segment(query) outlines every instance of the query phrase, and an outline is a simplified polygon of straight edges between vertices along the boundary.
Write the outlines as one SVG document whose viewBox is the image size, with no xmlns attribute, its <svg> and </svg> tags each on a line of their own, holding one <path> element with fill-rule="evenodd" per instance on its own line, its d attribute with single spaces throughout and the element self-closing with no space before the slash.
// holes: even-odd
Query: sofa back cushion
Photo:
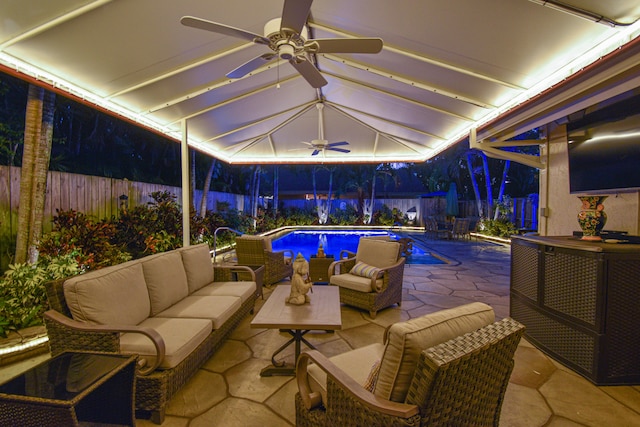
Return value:
<svg viewBox="0 0 640 427">
<path fill-rule="evenodd" d="M 63 288 L 66 301 L 73 318 L 76 320 L 93 324 L 101 324 L 136 325 L 148 318 L 150 314 L 150 300 L 145 282 L 141 263 L 137 260 L 94 271 L 71 278 L 65 281 Z"/>
<path fill-rule="evenodd" d="M 214 281 L 214 272 L 210 250 L 208 244 L 205 243 L 180 249 L 183 264 L 187 279 L 188 289 L 188 293 L 191 294 Z"/>
<path fill-rule="evenodd" d="M 151 316 L 154 316 L 184 298 L 188 295 L 188 288 L 187 279 L 180 252 L 176 250 L 163 253 L 147 257 L 142 259 L 142 264 L 145 281 L 147 286 L 151 305 Z"/>
<path fill-rule="evenodd" d="M 491 307 L 483 303 L 476 302 L 451 309 L 443 310 L 407 321 L 393 324 L 387 329 L 385 336 L 385 348 L 381 362 L 380 369 L 374 392 L 376 396 L 396 402 L 404 402 L 421 352 L 426 349 L 467 333 L 488 325 L 494 322 L 494 313 Z"/>
<path fill-rule="evenodd" d="M 382 240 L 377 239 L 361 238 L 358 245 L 356 256 L 356 261 L 364 263 L 377 268 L 385 268 L 394 265 L 398 260 L 400 246 L 398 242 Z"/>
</svg>

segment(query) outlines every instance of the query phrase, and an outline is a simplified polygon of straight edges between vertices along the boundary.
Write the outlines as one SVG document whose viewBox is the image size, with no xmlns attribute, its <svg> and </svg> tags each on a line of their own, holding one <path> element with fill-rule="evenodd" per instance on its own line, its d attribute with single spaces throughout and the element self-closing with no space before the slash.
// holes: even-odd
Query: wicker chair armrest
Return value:
<svg viewBox="0 0 640 427">
<path fill-rule="evenodd" d="M 154 371 L 160 364 L 164 358 L 166 350 L 164 340 L 153 328 L 141 327 L 133 325 L 93 325 L 73 320 L 54 310 L 49 310 L 44 313 L 45 317 L 51 321 L 56 322 L 67 328 L 79 331 L 91 333 L 98 333 L 103 332 L 108 333 L 112 332 L 123 333 L 139 333 L 148 337 L 153 343 L 156 349 L 156 356 L 155 363 L 148 366 L 144 366 L 144 360 L 142 360 L 143 366 L 137 373 L 141 375 L 147 375 Z"/>
<path fill-rule="evenodd" d="M 347 250 L 341 250 L 338 258 L 339 260 L 351 258 L 355 258 L 356 254 L 357 253 Z"/>
<path fill-rule="evenodd" d="M 251 276 L 251 281 L 256 281 L 256 278 L 254 270 L 248 266 L 232 264 L 214 264 L 214 272 L 219 273 L 218 276 L 223 275 L 223 277 L 230 276 L 230 274 L 224 274 L 224 272 L 234 273 L 243 272 L 249 273 Z M 214 273 L 214 279 L 217 275 Z"/>
<path fill-rule="evenodd" d="M 278 254 L 282 254 L 285 259 L 288 255 L 293 261 L 295 259 L 295 255 L 293 250 L 291 249 L 284 249 L 277 251 L 273 251 L 272 253 Z"/>
<path fill-rule="evenodd" d="M 322 404 L 321 397 L 318 393 L 311 390 L 308 380 L 307 369 L 309 359 L 326 372 L 327 376 L 332 378 L 336 384 L 354 399 L 371 410 L 387 415 L 396 417 L 407 418 L 411 417 L 419 413 L 418 407 L 414 405 L 394 402 L 382 399 L 370 392 L 339 368 L 325 356 L 316 350 L 311 350 L 301 353 L 298 359 L 296 367 L 296 379 L 301 397 L 306 409 L 309 410 Z"/>
<path fill-rule="evenodd" d="M 264 255 L 266 259 L 272 262 L 280 263 L 284 264 L 285 260 L 285 251 L 280 251 L 272 252 L 266 251 L 265 250 Z"/>
<path fill-rule="evenodd" d="M 350 270 L 355 264 L 355 254 L 351 252 L 344 250 L 340 252 L 340 257 L 335 261 L 330 264 L 328 270 L 328 278 L 335 274 L 336 267 L 341 266 L 341 273 L 344 265 L 346 270 Z M 354 256 L 346 258 L 342 258 L 344 252 Z"/>
<path fill-rule="evenodd" d="M 396 263 L 390 266 L 383 268 L 379 268 L 379 273 L 377 277 L 372 277 L 371 282 L 371 289 L 377 292 L 381 292 L 388 288 L 390 278 L 396 271 L 404 268 L 405 258 L 401 257 Z M 380 276 L 382 276 L 383 284 L 379 290 L 376 285 Z"/>
</svg>

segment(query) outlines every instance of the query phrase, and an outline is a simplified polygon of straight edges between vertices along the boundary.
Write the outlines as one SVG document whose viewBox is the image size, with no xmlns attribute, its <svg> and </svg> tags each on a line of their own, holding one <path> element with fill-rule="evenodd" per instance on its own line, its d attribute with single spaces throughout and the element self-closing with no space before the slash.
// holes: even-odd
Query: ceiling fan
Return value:
<svg viewBox="0 0 640 427">
<path fill-rule="evenodd" d="M 252 59 L 226 74 L 228 78 L 241 78 L 262 65 L 278 58 L 288 61 L 305 79 L 312 87 L 317 88 L 324 86 L 328 83 L 309 58 L 309 54 L 324 53 L 379 53 L 384 45 L 381 38 L 342 38 L 308 39 L 308 32 L 305 26 L 313 0 L 285 0 L 281 18 L 270 20 L 264 27 L 264 35 L 259 35 L 251 32 L 226 25 L 191 16 L 185 16 L 181 18 L 181 23 L 186 26 L 218 33 L 251 41 L 255 43 L 268 46 L 272 52 L 266 53 Z"/>
<path fill-rule="evenodd" d="M 323 113 L 322 113 L 324 105 L 321 102 L 316 104 L 316 108 L 318 109 L 319 118 L 318 131 L 318 139 L 315 139 L 310 142 L 302 141 L 301 143 L 309 146 L 308 149 L 313 149 L 312 156 L 315 156 L 322 152 L 323 156 L 324 156 L 326 150 L 337 151 L 337 152 L 348 153 L 351 151 L 344 148 L 337 148 L 341 146 L 349 145 L 349 143 L 345 141 L 336 142 L 330 143 L 324 139 L 324 135 L 323 131 L 324 127 L 323 120 Z"/>
</svg>

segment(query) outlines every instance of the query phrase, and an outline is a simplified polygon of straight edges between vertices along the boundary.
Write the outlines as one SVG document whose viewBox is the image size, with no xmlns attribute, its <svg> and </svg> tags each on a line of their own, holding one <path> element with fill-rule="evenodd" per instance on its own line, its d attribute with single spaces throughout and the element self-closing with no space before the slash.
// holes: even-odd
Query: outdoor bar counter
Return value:
<svg viewBox="0 0 640 427">
<path fill-rule="evenodd" d="M 593 242 L 570 236 L 513 236 L 511 242 L 511 273 L 510 316 L 527 326 L 526 337 L 535 346 L 596 384 L 640 384 L 640 318 L 637 314 L 640 303 L 640 244 Z"/>
</svg>

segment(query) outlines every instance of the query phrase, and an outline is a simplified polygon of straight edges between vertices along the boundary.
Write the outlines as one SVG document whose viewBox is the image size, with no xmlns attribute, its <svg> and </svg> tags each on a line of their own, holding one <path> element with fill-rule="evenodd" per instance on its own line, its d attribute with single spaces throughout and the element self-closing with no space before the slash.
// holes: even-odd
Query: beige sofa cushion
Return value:
<svg viewBox="0 0 640 427">
<path fill-rule="evenodd" d="M 188 296 L 156 315 L 157 317 L 172 318 L 190 318 L 209 319 L 212 323 L 213 329 L 218 329 L 233 315 L 241 308 L 241 298 L 233 296 Z"/>
<path fill-rule="evenodd" d="M 337 285 L 341 287 L 357 291 L 366 293 L 374 291 L 375 289 L 372 289 L 372 279 L 359 276 L 348 273 L 343 274 L 333 275 L 330 279 L 330 283 L 333 285 Z M 383 285 L 383 279 L 378 279 L 374 282 L 377 289 L 382 289 Z"/>
<path fill-rule="evenodd" d="M 179 251 L 181 255 L 184 268 L 187 278 L 188 290 L 189 295 L 214 281 L 214 272 L 210 250 L 207 243 L 181 248 Z"/>
<path fill-rule="evenodd" d="M 249 281 L 240 281 L 236 282 L 214 282 L 200 289 L 192 294 L 194 296 L 230 296 L 239 297 L 243 303 L 253 295 L 257 293 L 256 283 Z"/>
<path fill-rule="evenodd" d="M 337 366 L 360 384 L 365 384 L 373 365 L 381 359 L 385 346 L 381 343 L 375 343 L 328 358 Z M 308 373 L 309 385 L 312 391 L 321 393 L 322 401 L 326 403 L 327 399 L 326 372 L 320 369 L 317 365 L 313 364 L 308 366 Z"/>
<path fill-rule="evenodd" d="M 200 345 L 212 332 L 212 325 L 210 321 L 205 319 L 155 318 L 147 318 L 139 326 L 152 328 L 162 337 L 165 343 L 165 357 L 160 366 L 161 370 L 175 367 Z M 155 363 L 156 353 L 155 348 L 152 342 L 142 334 L 128 333 L 120 335 L 120 348 L 123 353 L 130 354 L 139 354 L 141 358 L 147 359 L 148 364 Z"/>
<path fill-rule="evenodd" d="M 63 288 L 66 301 L 73 318 L 76 320 L 93 324 L 128 325 L 136 325 L 150 316 L 150 301 L 145 282 L 141 263 L 137 261 L 129 261 L 129 262 L 101 269 L 73 277 L 65 281 Z"/>
<path fill-rule="evenodd" d="M 369 265 L 380 268 L 385 268 L 394 265 L 398 261 L 398 257 L 400 246 L 398 242 L 366 238 L 360 238 L 356 254 L 356 262 L 362 262 Z"/>
<path fill-rule="evenodd" d="M 151 304 L 151 315 L 154 316 L 182 299 L 188 295 L 188 290 L 187 279 L 180 252 L 178 251 L 172 251 L 144 258 L 142 263 L 145 280 L 147 287 Z"/>
<path fill-rule="evenodd" d="M 386 344 L 380 367 L 380 372 L 374 392 L 377 397 L 397 402 L 404 402 L 412 378 L 421 352 L 426 349 L 464 334 L 478 329 L 494 322 L 494 313 L 491 307 L 483 303 L 476 302 L 445 310 L 440 311 L 407 321 L 393 324 L 388 328 L 386 335 Z"/>
</svg>

